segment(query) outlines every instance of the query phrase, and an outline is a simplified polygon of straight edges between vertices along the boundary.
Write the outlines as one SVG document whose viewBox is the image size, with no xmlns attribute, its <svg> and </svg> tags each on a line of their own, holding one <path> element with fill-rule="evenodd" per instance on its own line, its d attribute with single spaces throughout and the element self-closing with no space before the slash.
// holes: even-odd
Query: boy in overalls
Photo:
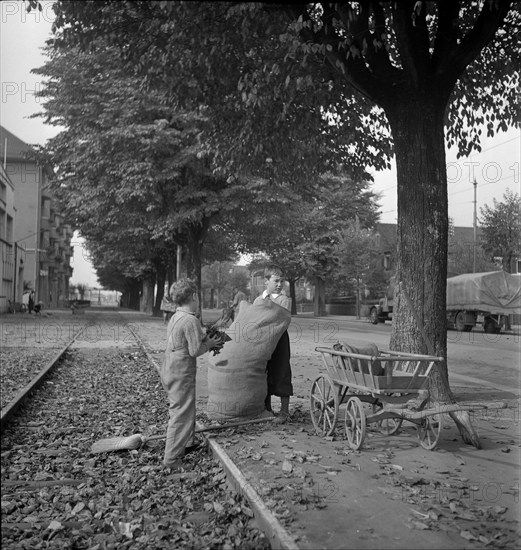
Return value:
<svg viewBox="0 0 521 550">
<path fill-rule="evenodd" d="M 196 381 L 197 357 L 218 346 L 222 342 L 219 335 L 209 337 L 203 333 L 202 325 L 196 315 L 199 311 L 199 300 L 196 283 L 189 279 L 182 279 L 172 285 L 170 293 L 172 298 L 177 305 L 177 309 L 170 321 L 167 329 L 168 336 L 164 362 L 161 369 L 161 382 L 168 396 L 169 406 L 169 420 L 167 430 L 164 460 L 164 468 L 177 469 L 182 465 L 182 457 L 196 447 L 194 443 L 196 412 Z"/>
</svg>

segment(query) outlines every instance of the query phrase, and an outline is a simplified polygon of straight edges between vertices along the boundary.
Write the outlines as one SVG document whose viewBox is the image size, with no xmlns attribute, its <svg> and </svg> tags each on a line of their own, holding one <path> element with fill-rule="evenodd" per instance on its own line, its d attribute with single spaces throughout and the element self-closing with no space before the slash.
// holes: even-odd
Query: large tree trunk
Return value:
<svg viewBox="0 0 521 550">
<path fill-rule="evenodd" d="M 142 291 L 140 303 L 140 311 L 152 315 L 153 313 L 154 295 L 155 277 L 145 277 L 142 282 Z"/>
<path fill-rule="evenodd" d="M 290 291 L 291 305 L 291 313 L 292 315 L 296 315 L 297 313 L 296 298 L 295 279 L 288 279 L 289 287 Z"/>
<path fill-rule="evenodd" d="M 394 311 L 390 348 L 399 351 L 433 355 L 446 358 L 432 374 L 429 389 L 432 400 L 443 403 L 454 403 L 455 399 L 449 387 L 447 363 L 446 291 L 448 231 L 448 209 L 446 167 L 444 141 L 444 120 L 445 103 L 417 100 L 410 98 L 386 112 L 392 127 L 396 157 L 398 188 L 398 199 L 397 266 Z M 453 417 L 465 442 L 479 446 L 479 440 L 471 424 L 468 413 L 453 413 Z"/>
<path fill-rule="evenodd" d="M 315 281 L 314 304 L 314 316 L 326 316 L 325 299 L 325 282 L 321 277 L 317 277 Z"/>
<path fill-rule="evenodd" d="M 127 290 L 122 294 L 122 307 L 125 307 L 131 309 L 139 310 L 140 294 L 141 284 L 137 280 L 129 286 Z"/>
<path fill-rule="evenodd" d="M 193 279 L 196 283 L 198 288 L 200 303 L 201 306 L 202 302 L 201 286 L 202 282 L 202 248 L 207 235 L 210 224 L 210 218 L 204 218 L 201 222 L 191 226 L 187 233 L 188 239 L 186 259 L 187 277 Z M 200 318 L 202 323 L 202 311 L 200 311 Z"/>
<path fill-rule="evenodd" d="M 157 288 L 157 293 L 154 304 L 153 311 L 153 315 L 158 317 L 162 316 L 161 305 L 164 295 L 165 286 L 166 280 L 166 270 L 164 266 L 158 265 L 156 274 Z"/>
</svg>

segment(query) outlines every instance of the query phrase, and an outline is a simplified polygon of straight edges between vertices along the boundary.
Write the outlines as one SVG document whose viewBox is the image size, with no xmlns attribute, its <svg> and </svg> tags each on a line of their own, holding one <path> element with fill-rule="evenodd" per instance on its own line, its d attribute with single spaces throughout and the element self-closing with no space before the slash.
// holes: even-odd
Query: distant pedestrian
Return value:
<svg viewBox="0 0 521 550">
<path fill-rule="evenodd" d="M 33 290 L 31 290 L 29 294 L 28 303 L 28 311 L 30 315 L 34 309 L 35 305 L 35 294 Z"/>
<path fill-rule="evenodd" d="M 175 304 L 171 298 L 170 299 L 168 288 L 164 293 L 161 304 L 161 308 L 163 315 L 163 324 L 167 324 L 170 319 L 175 311 Z"/>
<path fill-rule="evenodd" d="M 247 301 L 247 297 L 245 293 L 240 290 L 235 286 L 233 289 L 233 299 L 230 305 L 231 311 L 230 320 L 233 322 L 237 313 L 238 313 L 241 301 Z"/>
<path fill-rule="evenodd" d="M 28 311 L 29 309 L 29 299 L 30 293 L 31 292 L 27 291 L 23 293 L 22 301 L 23 307 L 23 311 Z"/>
</svg>

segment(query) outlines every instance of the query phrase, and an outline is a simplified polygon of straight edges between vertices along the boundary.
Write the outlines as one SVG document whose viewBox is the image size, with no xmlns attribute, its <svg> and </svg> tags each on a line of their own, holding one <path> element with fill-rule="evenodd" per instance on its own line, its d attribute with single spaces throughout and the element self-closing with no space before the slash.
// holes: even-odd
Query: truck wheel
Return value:
<svg viewBox="0 0 521 550">
<path fill-rule="evenodd" d="M 460 311 L 456 315 L 455 319 L 454 324 L 455 327 L 458 332 L 462 332 L 466 330 L 466 326 L 464 321 L 465 317 L 464 313 Z"/>
<path fill-rule="evenodd" d="M 376 308 L 372 308 L 370 312 L 370 320 L 372 324 L 378 324 L 378 316 Z"/>
<path fill-rule="evenodd" d="M 487 319 L 484 325 L 484 329 L 485 333 L 492 334 L 499 334 L 501 330 L 500 326 L 497 324 L 495 320 L 491 319 Z"/>
</svg>

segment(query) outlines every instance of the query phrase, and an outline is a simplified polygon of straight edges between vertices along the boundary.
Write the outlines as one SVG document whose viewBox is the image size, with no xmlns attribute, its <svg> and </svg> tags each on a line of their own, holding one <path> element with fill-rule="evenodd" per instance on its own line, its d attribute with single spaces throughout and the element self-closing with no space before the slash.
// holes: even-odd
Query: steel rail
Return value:
<svg viewBox="0 0 521 550">
<path fill-rule="evenodd" d="M 13 399 L 1 410 L 0 423 L 0 433 L 2 433 L 14 415 L 26 400 L 30 394 L 40 387 L 45 380 L 58 364 L 65 353 L 85 329 L 88 325 L 84 325 L 76 332 L 70 342 L 63 347 L 45 366 L 32 380 L 16 393 Z"/>
</svg>

